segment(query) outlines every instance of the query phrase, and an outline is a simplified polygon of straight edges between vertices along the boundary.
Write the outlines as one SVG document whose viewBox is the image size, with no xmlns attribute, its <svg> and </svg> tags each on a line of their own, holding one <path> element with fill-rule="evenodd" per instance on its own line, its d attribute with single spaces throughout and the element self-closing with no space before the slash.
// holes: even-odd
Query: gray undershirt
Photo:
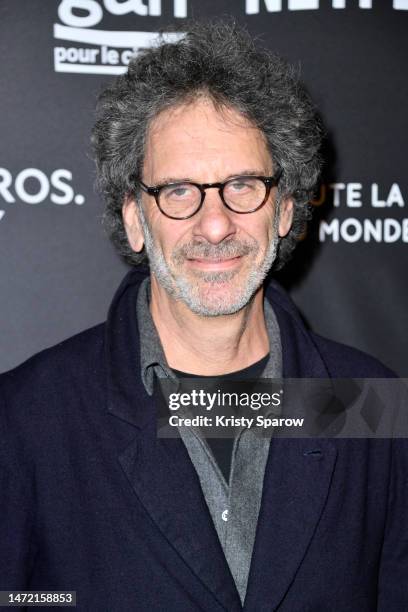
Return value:
<svg viewBox="0 0 408 612">
<path fill-rule="evenodd" d="M 200 434 L 200 430 L 192 427 L 180 427 L 179 431 L 198 476 L 206 502 L 242 603 L 244 603 L 262 495 L 264 473 L 269 450 L 270 436 L 263 437 L 251 429 L 241 428 L 234 440 L 229 483 L 227 483 L 206 441 Z M 155 377 L 177 380 L 176 376 L 168 365 L 161 343 L 150 312 L 150 279 L 145 279 L 140 286 L 137 299 L 137 318 L 140 336 L 141 372 L 142 381 L 148 393 L 153 395 Z M 279 327 L 273 309 L 265 298 L 264 303 L 265 320 L 269 339 L 270 349 L 269 358 L 262 374 L 262 378 L 280 378 L 282 374 L 282 359 Z"/>
</svg>

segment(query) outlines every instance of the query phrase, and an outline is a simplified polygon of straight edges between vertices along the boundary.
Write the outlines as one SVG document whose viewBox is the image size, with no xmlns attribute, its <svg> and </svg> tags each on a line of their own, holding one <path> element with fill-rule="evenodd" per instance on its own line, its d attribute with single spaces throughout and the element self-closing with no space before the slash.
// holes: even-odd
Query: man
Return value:
<svg viewBox="0 0 408 612">
<path fill-rule="evenodd" d="M 319 174 L 321 127 L 309 98 L 288 65 L 264 50 L 257 50 L 248 35 L 229 24 L 195 25 L 178 43 L 163 43 L 132 60 L 128 72 L 102 94 L 93 136 L 100 188 L 107 202 L 105 222 L 122 255 L 136 268 L 123 281 L 112 303 L 107 322 L 46 351 L 1 378 L 1 448 L 2 484 L 0 589 L 76 590 L 79 610 L 191 610 L 370 611 L 402 611 L 408 606 L 406 579 L 408 543 L 404 512 L 407 506 L 406 454 L 403 443 L 393 445 L 390 440 L 269 439 L 242 428 L 233 440 L 215 443 L 193 428 L 182 428 L 174 440 L 157 437 L 157 402 L 164 382 L 198 376 L 216 378 L 307 378 L 388 377 L 392 374 L 370 357 L 309 333 L 289 298 L 276 283 L 263 285 L 268 271 L 287 260 L 309 214 L 308 201 Z M 151 272 L 137 266 L 146 254 Z"/>
</svg>

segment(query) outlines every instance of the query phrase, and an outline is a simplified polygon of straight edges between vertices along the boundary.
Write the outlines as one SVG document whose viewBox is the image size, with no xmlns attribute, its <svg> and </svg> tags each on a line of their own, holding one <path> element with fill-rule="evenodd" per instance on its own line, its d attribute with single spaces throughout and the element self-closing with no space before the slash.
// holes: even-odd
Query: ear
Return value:
<svg viewBox="0 0 408 612">
<path fill-rule="evenodd" d="M 283 237 L 287 235 L 291 228 L 293 219 L 294 205 L 293 199 L 291 197 L 287 197 L 282 200 L 280 207 L 279 233 L 279 237 Z"/>
<path fill-rule="evenodd" d="M 138 204 L 134 198 L 129 196 L 125 198 L 122 208 L 122 216 L 125 228 L 129 243 L 133 250 L 137 252 L 141 252 L 144 245 L 144 237 L 137 210 Z"/>
</svg>

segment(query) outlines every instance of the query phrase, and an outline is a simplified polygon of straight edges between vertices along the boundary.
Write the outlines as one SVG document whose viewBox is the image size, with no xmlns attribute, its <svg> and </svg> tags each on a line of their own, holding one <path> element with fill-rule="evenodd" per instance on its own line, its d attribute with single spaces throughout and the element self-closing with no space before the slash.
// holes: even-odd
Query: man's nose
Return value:
<svg viewBox="0 0 408 612">
<path fill-rule="evenodd" d="M 226 208 L 222 200 L 218 188 L 207 188 L 205 192 L 205 198 L 202 206 L 200 210 L 196 215 L 197 221 L 193 232 L 195 237 L 201 237 L 213 244 L 217 244 L 236 233 L 236 226 L 233 217 L 234 213 Z"/>
</svg>

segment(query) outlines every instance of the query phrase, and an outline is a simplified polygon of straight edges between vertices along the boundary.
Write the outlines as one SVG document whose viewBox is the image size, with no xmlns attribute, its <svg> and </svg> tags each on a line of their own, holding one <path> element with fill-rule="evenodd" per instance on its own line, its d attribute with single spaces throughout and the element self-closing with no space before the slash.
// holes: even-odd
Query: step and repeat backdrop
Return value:
<svg viewBox="0 0 408 612">
<path fill-rule="evenodd" d="M 185 20 L 233 16 L 265 44 L 297 65 L 323 116 L 327 132 L 324 175 L 314 201 L 315 217 L 291 264 L 279 276 L 314 331 L 371 353 L 403 376 L 408 376 L 408 303 L 407 254 L 408 238 L 407 123 L 408 101 L 408 0 L 2 0 L 0 4 L 1 58 L 0 118 L 1 126 L 0 193 L 0 372 L 13 367 L 34 353 L 104 319 L 113 293 L 127 269 L 117 256 L 101 228 L 103 205 L 93 186 L 95 176 L 89 142 L 96 97 L 101 88 L 125 70 L 132 53 L 151 44 L 161 27 L 174 23 L 182 27 Z"/>
</svg>

